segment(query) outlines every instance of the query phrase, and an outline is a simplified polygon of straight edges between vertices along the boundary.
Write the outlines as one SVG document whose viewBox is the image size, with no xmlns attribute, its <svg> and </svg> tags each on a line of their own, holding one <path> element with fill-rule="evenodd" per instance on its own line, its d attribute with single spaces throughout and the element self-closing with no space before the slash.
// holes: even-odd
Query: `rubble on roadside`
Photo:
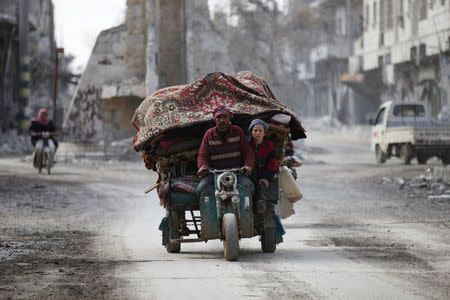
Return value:
<svg viewBox="0 0 450 300">
<path fill-rule="evenodd" d="M 440 167 L 428 168 L 425 173 L 411 179 L 407 179 L 399 177 L 392 177 L 394 178 L 386 177 L 382 178 L 382 184 L 392 184 L 397 185 L 399 189 L 409 193 L 410 198 L 424 196 L 431 200 L 439 200 L 443 201 L 450 200 L 450 165 L 445 167 Z"/>
<path fill-rule="evenodd" d="M 59 147 L 55 159 L 58 162 L 70 162 L 77 163 L 86 161 L 88 164 L 92 161 L 121 161 L 125 160 L 132 161 L 140 160 L 140 155 L 135 152 L 132 146 L 132 137 L 131 137 L 120 140 L 113 141 L 105 148 L 103 140 L 95 144 L 91 144 L 85 147 L 81 144 L 70 143 L 59 140 Z M 11 130 L 0 135 L 0 157 L 17 156 L 22 156 L 24 161 L 31 162 L 32 158 L 33 149 L 30 138 L 27 134 L 18 134 L 16 130 Z"/>
<path fill-rule="evenodd" d="M 20 134 L 15 130 L 11 130 L 0 134 L 0 157 L 3 156 L 31 153 L 33 151 L 30 138 L 29 136 L 24 134 Z"/>
</svg>

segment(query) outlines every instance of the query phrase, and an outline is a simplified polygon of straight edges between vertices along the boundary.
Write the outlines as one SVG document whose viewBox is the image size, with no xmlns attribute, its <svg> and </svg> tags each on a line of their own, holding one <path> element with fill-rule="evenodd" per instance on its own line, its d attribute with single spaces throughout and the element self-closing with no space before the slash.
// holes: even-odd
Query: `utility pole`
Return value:
<svg viewBox="0 0 450 300">
<path fill-rule="evenodd" d="M 64 48 L 56 48 L 55 51 L 55 63 L 54 67 L 53 86 L 53 122 L 56 122 L 56 102 L 57 90 L 58 74 L 58 70 L 59 58 L 58 54 L 61 53 L 63 54 L 64 52 Z"/>
<path fill-rule="evenodd" d="M 18 0 L 19 38 L 19 94 L 19 109 L 18 113 L 16 117 L 18 122 L 22 122 L 24 119 L 24 111 L 25 107 L 28 103 L 28 99 L 30 95 L 30 74 L 29 70 L 30 58 L 28 54 L 28 32 L 29 28 L 28 21 L 28 13 L 29 9 L 28 0 Z M 19 128 L 23 127 L 21 123 Z"/>
</svg>

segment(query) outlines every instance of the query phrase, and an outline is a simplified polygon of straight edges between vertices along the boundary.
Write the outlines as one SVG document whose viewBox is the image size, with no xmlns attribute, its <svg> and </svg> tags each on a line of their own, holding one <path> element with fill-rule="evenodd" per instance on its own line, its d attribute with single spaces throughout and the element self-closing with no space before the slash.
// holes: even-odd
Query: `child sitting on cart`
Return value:
<svg viewBox="0 0 450 300">
<path fill-rule="evenodd" d="M 276 174 L 277 170 L 278 161 L 276 157 L 275 145 L 265 137 L 268 129 L 268 124 L 260 119 L 254 119 L 251 123 L 248 129 L 249 136 L 248 137 L 250 144 L 254 152 L 255 158 L 255 163 L 251 176 L 256 188 L 255 200 L 256 198 L 256 210 L 257 214 L 262 214 L 266 211 L 269 200 L 268 192 L 271 179 Z"/>
</svg>

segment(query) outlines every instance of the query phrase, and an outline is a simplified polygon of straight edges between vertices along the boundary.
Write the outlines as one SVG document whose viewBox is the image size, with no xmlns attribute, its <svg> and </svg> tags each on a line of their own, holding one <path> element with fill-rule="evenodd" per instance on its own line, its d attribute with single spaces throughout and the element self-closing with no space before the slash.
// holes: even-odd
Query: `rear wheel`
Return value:
<svg viewBox="0 0 450 300">
<path fill-rule="evenodd" d="M 180 230 L 179 213 L 176 211 L 170 211 L 168 218 L 169 236 L 167 244 L 165 245 L 167 252 L 172 253 L 179 253 L 181 249 L 181 247 L 180 242 L 171 242 L 171 239 L 179 239 L 180 237 Z"/>
<path fill-rule="evenodd" d="M 413 150 L 411 145 L 409 144 L 405 144 L 401 146 L 400 155 L 400 156 L 404 163 L 406 165 L 410 164 L 410 163 L 412 159 Z"/>
<path fill-rule="evenodd" d="M 378 164 L 382 164 L 385 163 L 386 159 L 386 156 L 381 149 L 379 145 L 377 145 L 375 149 L 376 160 Z"/>
<path fill-rule="evenodd" d="M 224 238 L 223 242 L 224 248 L 224 256 L 227 261 L 234 261 L 238 259 L 239 253 L 239 242 L 238 229 L 236 219 L 234 213 L 226 213 L 223 218 L 222 227 Z"/>
<path fill-rule="evenodd" d="M 449 153 L 445 155 L 440 159 L 442 159 L 442 163 L 445 165 L 449 165 L 450 163 L 450 153 Z"/>
<path fill-rule="evenodd" d="M 38 165 L 38 169 L 39 173 L 43 173 L 42 172 L 44 161 L 44 157 L 41 155 L 40 159 L 37 160 Z"/>
<path fill-rule="evenodd" d="M 276 243 L 275 228 L 265 228 L 263 234 L 261 237 L 261 247 L 263 252 L 274 252 L 276 249 Z"/>
<path fill-rule="evenodd" d="M 422 165 L 425 164 L 426 164 L 428 158 L 423 154 L 421 153 L 417 153 L 417 159 L 418 163 Z"/>
</svg>

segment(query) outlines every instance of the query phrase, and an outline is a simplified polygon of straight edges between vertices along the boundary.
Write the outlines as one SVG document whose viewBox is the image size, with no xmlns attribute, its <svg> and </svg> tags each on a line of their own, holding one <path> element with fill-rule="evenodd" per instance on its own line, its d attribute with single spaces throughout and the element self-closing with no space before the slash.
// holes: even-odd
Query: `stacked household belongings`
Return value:
<svg viewBox="0 0 450 300">
<path fill-rule="evenodd" d="M 238 125 L 246 132 L 251 120 L 258 118 L 265 120 L 270 124 L 268 136 L 276 146 L 281 163 L 283 162 L 284 148 L 289 137 L 294 140 L 306 137 L 303 127 L 293 112 L 276 98 L 265 81 L 261 78 L 247 71 L 243 71 L 231 76 L 220 72 L 212 73 L 188 85 L 168 87 L 155 92 L 144 100 L 135 112 L 132 123 L 137 132 L 133 142 L 134 150 L 142 152 L 145 165 L 148 169 L 156 171 L 159 175 L 157 185 L 162 206 L 166 206 L 167 202 L 164 195 L 168 187 L 191 193 L 195 191 L 195 187 L 199 180 L 196 175 L 198 151 L 205 131 L 214 125 L 211 112 L 217 105 L 226 105 L 233 110 L 233 124 Z"/>
</svg>

